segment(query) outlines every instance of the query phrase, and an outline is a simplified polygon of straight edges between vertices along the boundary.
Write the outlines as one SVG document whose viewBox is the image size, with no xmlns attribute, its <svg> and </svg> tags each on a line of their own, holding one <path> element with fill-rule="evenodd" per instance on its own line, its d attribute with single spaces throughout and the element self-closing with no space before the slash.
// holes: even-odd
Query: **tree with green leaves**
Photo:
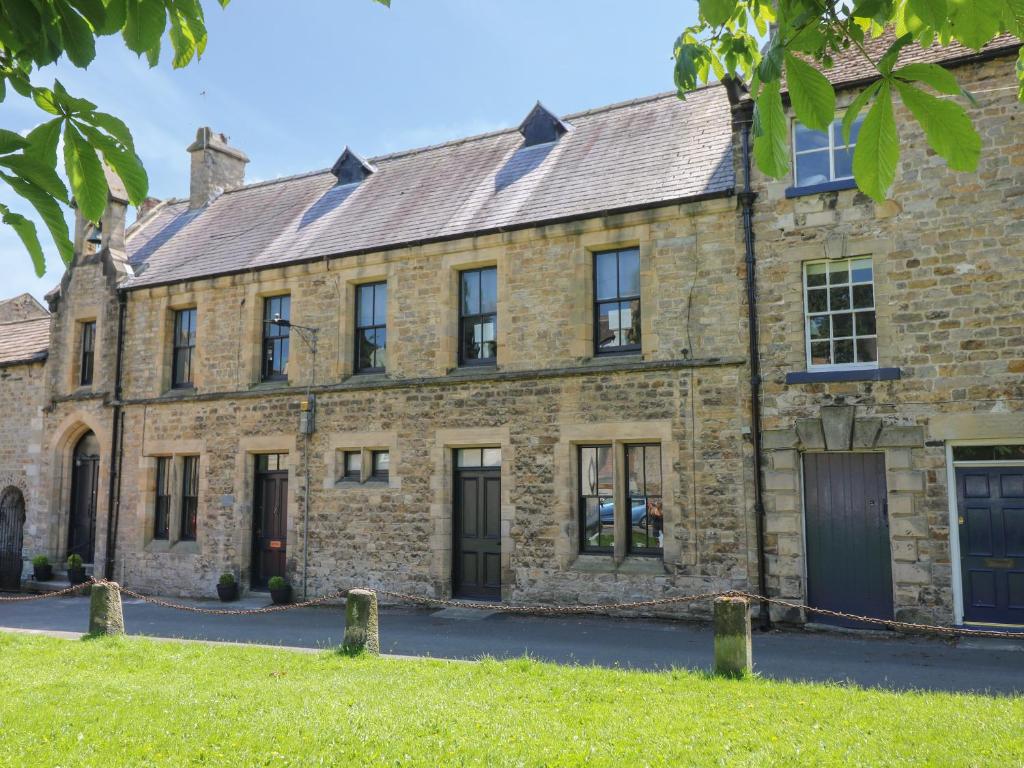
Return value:
<svg viewBox="0 0 1024 768">
<path fill-rule="evenodd" d="M 894 180 L 899 156 L 899 138 L 893 110 L 893 97 L 897 95 L 923 129 L 928 144 L 955 171 L 975 171 L 982 143 L 965 109 L 947 96 L 971 98 L 947 69 L 933 63 L 913 63 L 896 68 L 900 52 L 907 46 L 948 45 L 955 41 L 977 52 L 1002 33 L 1024 38 L 1024 0 L 850 0 L 838 3 L 816 0 L 699 0 L 699 21 L 681 34 L 674 47 L 675 81 L 681 95 L 713 78 L 734 77 L 748 83 L 753 104 L 754 161 L 764 174 L 779 179 L 789 172 L 788 128 L 782 99 L 786 90 L 797 119 L 811 130 L 826 131 L 837 116 L 835 89 L 825 74 L 838 54 L 859 53 L 878 76 L 847 107 L 841 121 L 845 141 L 860 112 L 868 108 L 854 152 L 853 171 L 857 187 L 878 202 L 885 199 Z M 882 56 L 871 57 L 864 42 L 888 29 L 895 30 L 895 40 Z M 1017 58 L 1018 96 L 1024 102 L 1024 45 Z"/>
<path fill-rule="evenodd" d="M 0 128 L 0 179 L 35 209 L 46 226 L 64 263 L 70 263 L 74 251 L 63 210 L 72 200 L 88 221 L 99 222 L 107 203 L 108 187 L 104 164 L 123 181 L 130 203 L 139 204 L 147 194 L 148 180 L 127 125 L 117 117 L 98 110 L 97 105 L 68 93 L 58 80 L 49 88 L 32 82 L 33 72 L 65 56 L 76 67 L 85 68 L 95 59 L 97 38 L 119 33 L 128 49 L 147 58 L 151 67 L 158 63 L 165 31 L 172 45 L 174 68 L 183 67 L 202 55 L 208 40 L 201 0 L 4 0 L 0 5 L 0 103 L 10 95 L 32 100 L 48 117 L 26 136 Z M 17 233 L 31 256 L 37 275 L 45 273 L 43 250 L 33 221 L 0 203 L 0 219 Z M 58 148 L 63 137 L 63 165 L 70 192 L 58 173 Z M 218 0 L 225 7 L 230 0 Z"/>
</svg>

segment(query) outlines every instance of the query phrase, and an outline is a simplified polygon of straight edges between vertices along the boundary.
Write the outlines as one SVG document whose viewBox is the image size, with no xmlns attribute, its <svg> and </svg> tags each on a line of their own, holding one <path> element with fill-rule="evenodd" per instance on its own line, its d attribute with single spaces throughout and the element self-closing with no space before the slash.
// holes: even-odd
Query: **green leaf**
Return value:
<svg viewBox="0 0 1024 768">
<path fill-rule="evenodd" d="M 170 38 L 174 54 L 172 60 L 172 67 L 177 68 L 186 67 L 196 54 L 196 43 L 192 35 L 191 29 L 185 24 L 182 15 L 176 11 L 172 11 L 170 18 Z"/>
<path fill-rule="evenodd" d="M 674 78 L 677 89 L 682 93 L 692 90 L 698 86 L 698 63 L 703 54 L 702 48 L 696 44 L 677 42 L 675 50 L 675 59 Z"/>
<path fill-rule="evenodd" d="M 146 50 L 145 55 L 150 68 L 156 67 L 159 62 L 161 47 L 161 42 L 159 38 L 153 46 Z"/>
<path fill-rule="evenodd" d="M 999 32 L 1001 13 L 1004 9 L 1003 4 L 1000 0 L 950 0 L 949 18 L 954 37 L 968 47 L 979 50 Z"/>
<path fill-rule="evenodd" d="M 88 22 L 94 30 L 103 26 L 106 21 L 106 9 L 102 0 L 67 0 L 67 2 L 77 10 Z"/>
<path fill-rule="evenodd" d="M 859 114 L 870 98 L 879 88 L 883 81 L 879 80 L 864 89 L 850 104 L 847 108 L 842 121 L 842 131 L 844 142 L 847 146 L 850 142 L 850 132 Z"/>
<path fill-rule="evenodd" d="M 939 92 L 958 96 L 964 92 L 958 83 L 954 74 L 937 64 L 929 63 L 913 63 L 900 68 L 892 74 L 904 80 L 922 82 L 930 86 Z"/>
<path fill-rule="evenodd" d="M 1024 46 L 1021 46 L 1015 68 L 1018 80 L 1018 98 L 1020 101 L 1024 101 Z"/>
<path fill-rule="evenodd" d="M 77 118 L 105 131 L 126 147 L 134 152 L 135 148 L 133 138 L 127 125 L 120 119 L 115 116 L 101 112 L 94 111 L 83 114 Z"/>
<path fill-rule="evenodd" d="M 942 26 L 945 22 L 948 11 L 946 0 L 907 0 L 907 5 L 908 11 L 918 18 L 924 23 L 936 29 Z"/>
<path fill-rule="evenodd" d="M 774 178 L 782 178 L 789 170 L 788 127 L 781 99 L 779 80 L 764 86 L 756 99 L 753 120 L 754 146 L 754 157 L 759 170 Z"/>
<path fill-rule="evenodd" d="M 981 148 L 981 140 L 965 110 L 953 101 L 936 97 L 908 84 L 897 81 L 896 86 L 904 103 L 924 129 L 927 140 L 934 151 L 946 160 L 952 170 L 972 172 L 976 170 Z"/>
<path fill-rule="evenodd" d="M 64 136 L 64 150 L 65 168 L 75 200 L 84 217 L 89 221 L 95 222 L 100 220 L 107 204 L 108 188 L 103 168 L 95 150 L 86 141 L 74 125 L 69 122 L 65 125 Z"/>
<path fill-rule="evenodd" d="M 0 173 L 0 174 L 17 194 L 28 201 L 35 209 L 47 227 L 62 259 L 66 264 L 70 264 L 73 257 L 73 244 L 70 239 L 68 227 L 63 211 L 56 200 L 38 187 L 23 179 Z"/>
<path fill-rule="evenodd" d="M 127 6 L 127 0 L 104 0 L 105 4 L 105 21 L 96 31 L 98 35 L 108 35 L 113 34 L 121 30 L 124 26 L 126 22 Z"/>
<path fill-rule="evenodd" d="M 835 107 L 836 97 L 832 85 L 820 71 L 790 53 L 785 53 L 785 58 L 787 85 L 797 118 L 807 127 L 819 131 L 827 131 L 835 116 Z"/>
<path fill-rule="evenodd" d="M 132 152 L 125 149 L 112 139 L 91 126 L 79 122 L 77 125 L 92 145 L 96 147 L 102 152 L 104 160 L 124 183 L 130 202 L 135 205 L 143 201 L 148 191 L 148 176 L 139 158 Z"/>
<path fill-rule="evenodd" d="M 906 33 L 895 40 L 890 46 L 877 64 L 878 70 L 884 75 L 890 74 L 898 58 L 899 54 L 903 47 L 913 42 L 913 35 Z"/>
<path fill-rule="evenodd" d="M 42 277 L 45 272 L 45 260 L 42 248 L 39 241 L 34 223 L 23 216 L 11 211 L 4 205 L 0 204 L 0 219 L 6 224 L 12 227 L 22 241 L 29 253 L 33 263 L 37 277 Z"/>
<path fill-rule="evenodd" d="M 25 155 L 33 157 L 51 168 L 56 169 L 57 163 L 56 153 L 63 124 L 63 118 L 56 118 L 36 126 L 26 137 L 29 145 L 25 150 Z"/>
<path fill-rule="evenodd" d="M 18 176 L 27 180 L 38 186 L 48 194 L 62 200 L 67 201 L 67 190 L 54 168 L 50 166 L 33 156 L 24 154 L 18 155 L 0 155 L 0 165 L 9 168 Z"/>
<path fill-rule="evenodd" d="M 68 93 L 59 80 L 56 80 L 54 86 L 54 97 L 57 104 L 61 107 L 65 113 L 74 114 L 95 110 L 96 105 L 86 99 L 75 97 Z"/>
<path fill-rule="evenodd" d="M 4 129 L 0 129 L 0 154 L 7 154 L 29 146 L 29 141 L 25 138 L 15 132 Z"/>
<path fill-rule="evenodd" d="M 37 87 L 32 90 L 32 97 L 37 106 L 50 114 L 59 115 L 63 114 L 62 110 L 57 104 L 54 94 L 50 89 L 42 87 Z"/>
<path fill-rule="evenodd" d="M 126 20 L 122 32 L 123 39 L 130 50 L 141 55 L 151 50 L 154 46 L 158 46 L 166 25 L 166 10 L 162 0 L 126 0 Z"/>
<path fill-rule="evenodd" d="M 737 0 L 699 0 L 699 10 L 701 15 L 705 20 L 709 24 L 716 27 L 726 24 L 736 10 Z"/>
<path fill-rule="evenodd" d="M 758 65 L 757 72 L 759 77 L 762 82 L 767 83 L 778 80 L 781 75 L 783 60 L 784 49 L 776 33 L 771 39 Z"/>
<path fill-rule="evenodd" d="M 60 29 L 65 52 L 71 62 L 81 68 L 87 67 L 95 57 L 95 40 L 92 30 L 86 20 L 81 16 L 64 0 L 54 0 L 59 13 Z"/>
<path fill-rule="evenodd" d="M 891 98 L 891 85 L 886 79 L 880 84 L 876 99 L 861 128 L 854 152 L 853 163 L 854 176 L 859 188 L 877 202 L 886 200 L 887 192 L 894 180 L 899 154 L 898 139 Z"/>
</svg>

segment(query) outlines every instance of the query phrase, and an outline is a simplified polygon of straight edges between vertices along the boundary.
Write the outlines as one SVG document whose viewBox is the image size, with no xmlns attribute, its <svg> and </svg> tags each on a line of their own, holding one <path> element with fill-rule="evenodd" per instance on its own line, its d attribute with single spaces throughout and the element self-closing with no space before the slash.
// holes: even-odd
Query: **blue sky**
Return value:
<svg viewBox="0 0 1024 768">
<path fill-rule="evenodd" d="M 64 60 L 38 74 L 34 82 L 50 85 L 55 76 L 72 92 L 127 120 L 150 178 L 150 194 L 160 198 L 188 195 L 188 156 L 185 150 L 202 124 L 223 132 L 250 156 L 246 180 L 258 181 L 330 166 L 346 144 L 365 156 L 424 145 L 518 124 L 538 98 L 555 112 L 566 113 L 672 89 L 672 44 L 681 29 L 695 20 L 696 2 L 670 0 L 393 0 L 390 10 L 370 0 L 292 0 L 284 4 L 262 0 L 235 0 L 225 10 L 206 0 L 209 45 L 201 62 L 173 71 L 167 57 L 154 70 L 125 49 L 118 38 L 103 39 L 91 68 L 79 71 Z M 59 281 L 64 266 L 49 246 L 47 275 L 38 280 L 18 239 L 5 227 L 0 227 L 0 254 L 4 277 L 0 298 L 28 291 L 40 297 Z M 42 120 L 41 112 L 11 92 L 0 108 L 0 126 L 24 132 Z M 27 214 L 26 208 L 0 188 L 0 200 Z"/>
</svg>

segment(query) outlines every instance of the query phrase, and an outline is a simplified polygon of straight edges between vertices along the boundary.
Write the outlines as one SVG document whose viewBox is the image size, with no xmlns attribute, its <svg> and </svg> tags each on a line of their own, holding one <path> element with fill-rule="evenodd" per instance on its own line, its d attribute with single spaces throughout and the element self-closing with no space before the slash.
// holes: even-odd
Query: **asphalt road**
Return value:
<svg viewBox="0 0 1024 768">
<path fill-rule="evenodd" d="M 538 617 L 476 612 L 465 608 L 436 611 L 408 608 L 382 608 L 380 619 L 381 642 L 384 653 L 455 659 L 529 656 L 555 662 L 646 669 L 681 667 L 706 671 L 712 664 L 712 632 L 706 624 L 589 616 Z M 846 682 L 898 690 L 915 689 L 1024 695 L 1024 643 L 998 640 L 945 641 L 799 631 L 774 631 L 754 634 L 754 669 L 764 677 L 789 680 Z M 171 610 L 129 599 L 124 602 L 126 629 L 132 635 L 242 642 L 311 648 L 330 648 L 340 644 L 344 623 L 343 609 L 332 606 L 248 616 L 208 616 Z M 20 603 L 0 603 L 0 627 L 85 632 L 89 600 L 75 596 Z M 267 603 L 259 597 L 251 597 L 231 607 L 257 607 Z M 216 608 L 218 603 L 191 603 Z"/>
</svg>

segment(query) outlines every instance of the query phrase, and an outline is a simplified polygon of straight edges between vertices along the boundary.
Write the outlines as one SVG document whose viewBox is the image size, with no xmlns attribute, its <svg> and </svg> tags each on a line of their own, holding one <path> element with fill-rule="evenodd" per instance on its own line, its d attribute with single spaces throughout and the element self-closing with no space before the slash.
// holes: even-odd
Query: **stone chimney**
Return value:
<svg viewBox="0 0 1024 768">
<path fill-rule="evenodd" d="M 161 203 L 160 199 L 153 197 L 146 197 L 137 208 L 136 221 L 141 220 L 144 218 Z"/>
<path fill-rule="evenodd" d="M 188 147 L 191 157 L 190 210 L 205 206 L 226 191 L 241 186 L 244 182 L 244 168 L 249 159 L 244 153 L 228 144 L 228 138 L 222 133 L 214 132 L 210 127 L 203 127 L 198 130 L 195 142 Z"/>
</svg>

